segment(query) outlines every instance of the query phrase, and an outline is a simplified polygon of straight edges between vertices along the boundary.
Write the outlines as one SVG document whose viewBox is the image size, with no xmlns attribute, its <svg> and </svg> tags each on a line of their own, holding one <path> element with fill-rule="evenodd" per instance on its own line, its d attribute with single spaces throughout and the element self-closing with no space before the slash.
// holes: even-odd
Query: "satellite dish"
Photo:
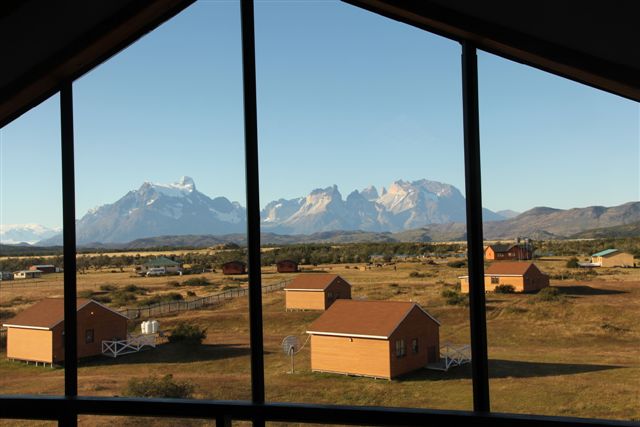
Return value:
<svg viewBox="0 0 640 427">
<path fill-rule="evenodd" d="M 283 351 L 285 355 L 292 355 L 296 353 L 299 348 L 299 341 L 297 336 L 288 336 L 283 339 L 282 344 Z"/>
<path fill-rule="evenodd" d="M 287 373 L 295 373 L 295 367 L 294 356 L 296 352 L 300 349 L 299 342 L 297 336 L 288 336 L 283 339 L 282 344 L 283 352 L 291 357 L 291 371 Z"/>
</svg>

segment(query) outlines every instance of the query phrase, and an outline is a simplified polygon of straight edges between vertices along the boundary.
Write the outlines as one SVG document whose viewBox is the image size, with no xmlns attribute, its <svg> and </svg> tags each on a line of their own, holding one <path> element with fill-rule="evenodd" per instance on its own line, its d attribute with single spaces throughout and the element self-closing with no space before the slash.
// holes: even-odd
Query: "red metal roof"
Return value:
<svg viewBox="0 0 640 427">
<path fill-rule="evenodd" d="M 417 304 L 413 302 L 389 301 L 369 301 L 338 299 L 319 318 L 310 325 L 307 332 L 312 333 L 331 334 L 351 336 L 363 336 L 381 338 L 387 338 L 391 336 L 412 309 L 418 309 L 439 325 L 438 321 Z"/>
<path fill-rule="evenodd" d="M 64 320 L 64 298 L 47 298 L 36 303 L 9 320 L 4 326 L 19 326 L 50 329 Z M 99 304 L 92 300 L 84 298 L 77 298 L 76 307 L 79 310 L 86 305 L 91 302 Z M 113 312 L 122 316 L 121 313 Z"/>
<path fill-rule="evenodd" d="M 300 274 L 293 279 L 289 284 L 285 286 L 285 290 L 289 289 L 320 290 L 324 290 L 336 279 L 341 277 L 335 274 Z M 346 283 L 348 284 L 347 280 L 341 279 Z"/>
<path fill-rule="evenodd" d="M 505 261 L 503 262 L 495 262 L 490 264 L 485 270 L 485 274 L 492 274 L 497 275 L 501 274 L 516 275 L 524 275 L 527 271 L 532 266 L 537 269 L 537 268 L 534 264 L 530 262 L 512 261 Z"/>
</svg>

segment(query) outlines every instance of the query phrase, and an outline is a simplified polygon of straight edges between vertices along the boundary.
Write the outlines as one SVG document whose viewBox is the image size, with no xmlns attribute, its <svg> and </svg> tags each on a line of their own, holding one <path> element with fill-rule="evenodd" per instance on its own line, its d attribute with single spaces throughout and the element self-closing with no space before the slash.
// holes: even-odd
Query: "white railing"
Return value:
<svg viewBox="0 0 640 427">
<path fill-rule="evenodd" d="M 139 352 L 142 348 L 146 346 L 154 348 L 156 347 L 156 334 L 143 334 L 145 335 L 130 336 L 125 340 L 120 340 L 102 341 L 102 352 L 104 355 L 116 358 L 121 355 Z"/>
</svg>

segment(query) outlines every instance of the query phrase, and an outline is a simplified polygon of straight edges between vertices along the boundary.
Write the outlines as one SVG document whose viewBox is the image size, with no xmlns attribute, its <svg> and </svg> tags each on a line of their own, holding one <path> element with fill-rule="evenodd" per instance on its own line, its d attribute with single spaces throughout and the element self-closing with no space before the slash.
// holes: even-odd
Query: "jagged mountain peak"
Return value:
<svg viewBox="0 0 640 427">
<path fill-rule="evenodd" d="M 369 186 L 361 190 L 360 193 L 364 198 L 370 201 L 373 201 L 379 198 L 379 194 L 376 188 L 372 185 Z"/>
</svg>

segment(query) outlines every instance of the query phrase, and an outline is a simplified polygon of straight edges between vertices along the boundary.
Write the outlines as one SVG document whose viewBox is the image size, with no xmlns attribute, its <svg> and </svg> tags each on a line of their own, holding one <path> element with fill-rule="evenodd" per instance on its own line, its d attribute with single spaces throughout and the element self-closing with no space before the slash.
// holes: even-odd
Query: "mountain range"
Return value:
<svg viewBox="0 0 640 427">
<path fill-rule="evenodd" d="M 267 204 L 261 213 L 262 228 L 266 232 L 278 234 L 309 234 L 339 230 L 377 232 L 394 232 L 421 227 L 430 224 L 465 221 L 465 200 L 459 190 L 452 185 L 426 180 L 420 180 L 411 182 L 399 180 L 378 192 L 374 186 L 352 192 L 344 199 L 336 185 L 311 191 L 306 197 L 276 200 Z M 167 235 L 218 235 L 244 232 L 246 228 L 246 210 L 239 203 L 230 201 L 224 197 L 211 198 L 197 190 L 195 182 L 190 177 L 182 177 L 179 181 L 169 184 L 144 183 L 136 190 L 132 190 L 115 202 L 90 210 L 77 223 L 77 241 L 80 245 L 120 243 L 142 238 Z M 485 208 L 484 215 L 486 220 L 499 220 L 505 218 Z M 56 245 L 61 243 L 60 235 L 44 240 L 40 244 Z"/>
<path fill-rule="evenodd" d="M 457 188 L 448 184 L 423 179 L 411 182 L 399 180 L 379 191 L 373 186 L 351 192 L 344 199 L 336 185 L 313 190 L 305 197 L 272 201 L 261 211 L 262 230 L 266 239 L 274 243 L 318 241 L 401 241 L 460 240 L 466 239 L 465 210 L 465 198 Z M 83 246 L 119 245 L 137 240 L 143 247 L 164 245 L 170 240 L 189 247 L 188 241 L 241 242 L 246 229 L 246 212 L 244 207 L 223 197 L 211 198 L 196 189 L 195 181 L 188 177 L 184 177 L 172 184 L 143 183 L 137 190 L 132 190 L 115 202 L 90 210 L 77 223 L 77 242 Z M 631 202 L 615 207 L 598 206 L 565 210 L 542 207 L 535 208 L 521 214 L 513 211 L 494 212 L 483 208 L 484 231 L 486 239 L 510 239 L 516 236 L 527 236 L 535 239 L 550 238 L 564 238 L 593 229 L 605 229 L 631 224 L 640 221 L 640 202 Z M 58 234 L 37 243 L 41 245 L 61 245 L 61 235 Z M 0 238 L 1 243 L 9 243 L 4 234 Z"/>
</svg>

